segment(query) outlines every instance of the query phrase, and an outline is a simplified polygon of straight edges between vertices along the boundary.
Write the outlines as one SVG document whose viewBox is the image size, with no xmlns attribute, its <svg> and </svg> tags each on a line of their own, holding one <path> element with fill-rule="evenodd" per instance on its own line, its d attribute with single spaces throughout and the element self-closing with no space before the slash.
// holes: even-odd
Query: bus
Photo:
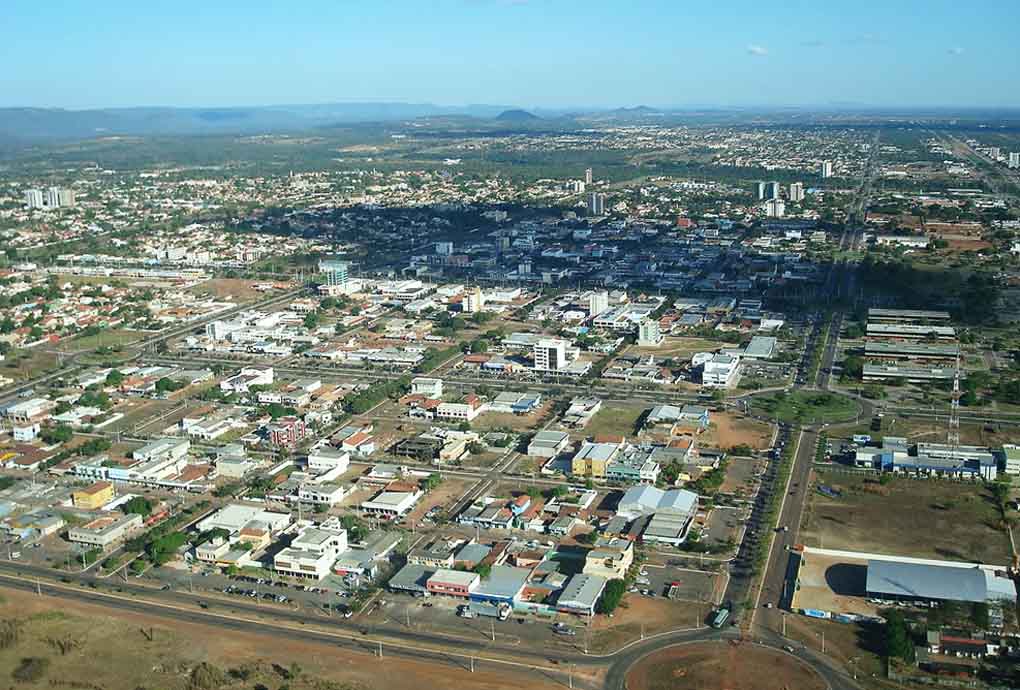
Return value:
<svg viewBox="0 0 1020 690">
<path fill-rule="evenodd" d="M 730 609 L 728 605 L 726 605 L 717 610 L 711 621 L 711 626 L 714 628 L 721 628 L 729 618 L 730 614 Z"/>
</svg>

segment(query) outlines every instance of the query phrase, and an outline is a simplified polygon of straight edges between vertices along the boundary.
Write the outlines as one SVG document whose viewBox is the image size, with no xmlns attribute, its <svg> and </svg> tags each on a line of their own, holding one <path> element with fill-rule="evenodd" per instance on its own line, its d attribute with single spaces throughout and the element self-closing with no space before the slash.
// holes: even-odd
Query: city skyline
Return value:
<svg viewBox="0 0 1020 690">
<path fill-rule="evenodd" d="M 989 3 L 989 12 L 960 16 L 950 2 L 927 3 L 922 18 L 910 5 L 890 8 L 865 1 L 839 15 L 805 4 L 776 12 L 763 3 L 686 7 L 652 1 L 633 8 L 597 2 L 580 7 L 569 3 L 460 0 L 438 3 L 426 17 L 417 16 L 414 5 L 398 1 L 383 7 L 339 6 L 314 1 L 297 14 L 272 4 L 203 6 L 189 1 L 171 11 L 130 6 L 117 0 L 98 7 L 53 8 L 17 1 L 8 6 L 8 78 L 0 106 L 82 109 L 150 106 L 225 107 L 291 103 L 394 102 L 454 104 L 511 104 L 525 108 L 605 108 L 642 104 L 654 107 L 729 106 L 1003 107 L 1020 105 L 1016 90 L 1020 56 L 1012 48 L 1008 29 L 1020 20 L 1019 8 L 1006 2 Z"/>
</svg>

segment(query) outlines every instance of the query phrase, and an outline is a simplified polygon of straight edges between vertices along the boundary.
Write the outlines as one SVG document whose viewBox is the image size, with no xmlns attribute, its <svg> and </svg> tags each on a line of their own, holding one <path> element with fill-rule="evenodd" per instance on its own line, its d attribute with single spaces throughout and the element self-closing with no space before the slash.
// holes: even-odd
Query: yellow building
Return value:
<svg viewBox="0 0 1020 690">
<path fill-rule="evenodd" d="M 571 469 L 573 475 L 587 477 L 595 479 L 605 479 L 608 465 L 619 453 L 623 444 L 614 440 L 610 442 L 584 442 L 576 455 L 572 458 Z"/>
<path fill-rule="evenodd" d="M 115 494 L 114 486 L 111 482 L 105 481 L 99 481 L 87 487 L 73 491 L 72 494 L 73 505 L 76 507 L 95 510 L 110 502 L 114 498 Z"/>
</svg>

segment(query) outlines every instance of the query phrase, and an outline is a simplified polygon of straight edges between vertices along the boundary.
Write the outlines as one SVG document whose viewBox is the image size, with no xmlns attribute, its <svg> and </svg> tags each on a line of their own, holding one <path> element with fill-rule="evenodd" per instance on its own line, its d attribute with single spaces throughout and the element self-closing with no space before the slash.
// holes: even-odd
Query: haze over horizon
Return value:
<svg viewBox="0 0 1020 690">
<path fill-rule="evenodd" d="M 501 104 L 538 109 L 695 106 L 822 107 L 1010 107 L 1020 105 L 1017 86 L 1020 63 L 1011 32 L 1020 22 L 1020 5 L 1003 1 L 985 2 L 984 12 L 959 12 L 959 4 L 944 1 L 894 6 L 868 0 L 836 13 L 818 4 L 796 3 L 782 9 L 759 1 L 687 6 L 655 0 L 632 7 L 606 1 L 581 4 L 532 0 L 447 0 L 435 3 L 424 17 L 418 4 L 404 1 L 355 5 L 309 0 L 298 13 L 283 4 L 223 2 L 211 7 L 189 0 L 164 9 L 119 1 L 64 7 L 14 0 L 6 8 L 7 77 L 0 98 L 0 107 L 93 108 L 138 107 L 250 107 L 256 104 L 374 103 Z"/>
</svg>

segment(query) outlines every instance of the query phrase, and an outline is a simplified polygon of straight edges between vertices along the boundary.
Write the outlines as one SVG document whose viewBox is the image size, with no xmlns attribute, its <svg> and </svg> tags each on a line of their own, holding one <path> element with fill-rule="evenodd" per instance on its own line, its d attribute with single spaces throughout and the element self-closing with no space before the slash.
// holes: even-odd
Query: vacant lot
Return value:
<svg viewBox="0 0 1020 690">
<path fill-rule="evenodd" d="M 642 404 L 634 404 L 614 403 L 612 404 L 604 404 L 585 429 L 576 435 L 583 436 L 610 435 L 622 435 L 631 436 L 636 433 L 638 421 L 649 407 Z"/>
<path fill-rule="evenodd" d="M 820 392 L 796 391 L 788 393 L 781 392 L 755 397 L 752 403 L 752 408 L 759 413 L 787 422 L 819 423 L 852 420 L 858 411 L 858 406 L 853 400 L 836 394 Z"/>
<path fill-rule="evenodd" d="M 240 279 L 219 278 L 206 281 L 199 284 L 190 289 L 191 293 L 201 297 L 210 297 L 217 300 L 243 302 L 252 301 L 269 296 L 273 293 L 262 293 L 255 289 L 255 281 Z"/>
<path fill-rule="evenodd" d="M 726 449 L 741 445 L 745 445 L 757 450 L 763 449 L 769 446 L 772 438 L 772 426 L 736 413 L 727 412 L 725 413 L 712 413 L 711 418 L 711 425 L 707 432 L 699 439 L 699 445 L 712 446 Z"/>
<path fill-rule="evenodd" d="M 554 669 L 541 674 L 478 662 L 474 675 L 455 658 L 446 663 L 429 663 L 401 657 L 391 650 L 382 665 L 369 644 L 299 642 L 282 632 L 259 634 L 231 631 L 227 634 L 219 627 L 173 621 L 154 615 L 118 614 L 115 618 L 103 607 L 47 597 L 27 597 L 21 592 L 4 590 L 0 618 L 22 622 L 15 643 L 0 652 L 0 676 L 8 687 L 16 669 L 25 666 L 24 659 L 43 660 L 31 663 L 32 679 L 17 683 L 15 687 L 33 690 L 56 687 L 112 690 L 228 688 L 239 690 L 262 687 L 278 689 L 285 686 L 293 690 L 414 690 L 421 687 L 468 687 L 489 690 L 511 686 L 545 690 L 565 686 Z M 210 665 L 195 672 L 201 663 Z"/>
<path fill-rule="evenodd" d="M 898 478 L 883 486 L 873 479 L 835 472 L 820 472 L 817 480 L 842 492 L 841 498 L 832 499 L 814 491 L 801 528 L 801 539 L 806 545 L 820 548 L 883 553 L 915 557 L 1008 564 L 1010 555 L 1008 538 L 1000 525 L 998 512 L 985 488 L 979 484 Z"/>
<path fill-rule="evenodd" d="M 626 351 L 631 354 L 636 354 L 644 356 L 651 355 L 658 357 L 682 360 L 688 360 L 697 352 L 714 352 L 722 348 L 726 343 L 698 338 L 668 337 L 657 347 L 643 347 L 633 346 Z"/>
<path fill-rule="evenodd" d="M 652 654 L 645 658 L 628 673 L 626 683 L 629 690 L 785 690 L 789 688 L 800 690 L 820 690 L 827 685 L 813 670 L 790 655 L 749 643 L 735 644 L 717 642 L 675 646 Z"/>
</svg>

